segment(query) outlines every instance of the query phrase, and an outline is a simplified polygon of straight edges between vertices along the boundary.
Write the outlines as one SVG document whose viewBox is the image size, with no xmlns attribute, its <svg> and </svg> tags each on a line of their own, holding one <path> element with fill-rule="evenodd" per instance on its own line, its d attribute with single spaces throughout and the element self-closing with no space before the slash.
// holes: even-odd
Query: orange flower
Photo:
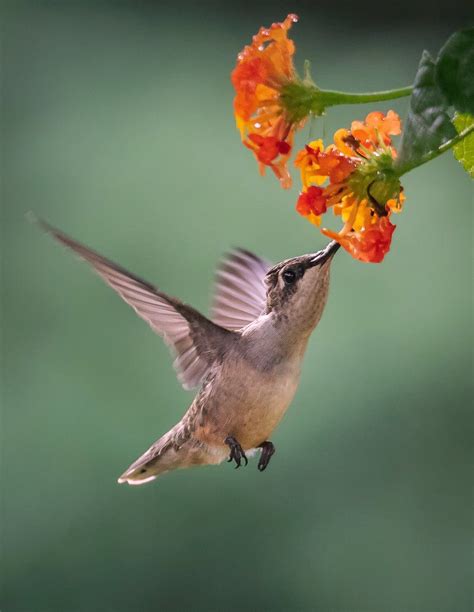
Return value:
<svg viewBox="0 0 474 612">
<path fill-rule="evenodd" d="M 390 135 L 399 135 L 401 130 L 399 117 L 394 111 L 390 110 L 386 115 L 380 112 L 372 112 L 367 115 L 365 122 L 357 121 L 352 122 L 351 127 L 351 133 L 354 138 L 360 142 L 363 146 L 372 151 L 376 149 L 380 144 L 391 145 Z"/>
<path fill-rule="evenodd" d="M 319 185 L 325 182 L 329 178 L 331 183 L 337 183 L 342 181 L 353 171 L 356 166 L 353 160 L 345 156 L 333 147 L 329 147 L 325 152 L 321 139 L 312 142 L 296 155 L 295 165 L 300 168 L 303 185 L 306 188 L 315 183 Z"/>
<path fill-rule="evenodd" d="M 368 114 L 364 122 L 360 121 L 353 121 L 351 125 L 351 130 L 341 129 L 336 132 L 334 136 L 334 141 L 337 148 L 346 155 L 352 155 L 357 154 L 366 157 L 369 152 L 373 152 L 382 145 L 391 146 L 391 136 L 400 134 L 401 126 L 399 117 L 394 111 L 390 110 L 386 115 L 380 112 L 372 112 Z M 396 154 L 395 149 L 391 148 L 392 153 L 395 158 Z"/>
<path fill-rule="evenodd" d="M 282 187 L 287 188 L 291 186 L 291 178 L 286 165 L 291 152 L 295 130 L 303 124 L 304 120 L 294 120 L 287 111 L 281 99 L 282 88 L 296 80 L 293 58 L 295 47 L 293 41 L 288 38 L 288 31 L 298 19 L 296 15 L 291 14 L 281 23 L 275 23 L 269 28 L 263 28 L 254 36 L 251 44 L 245 47 L 238 57 L 237 64 L 231 75 L 232 83 L 236 91 L 234 102 L 234 109 L 237 126 L 241 133 L 242 140 L 247 147 L 252 150 L 259 164 L 261 174 L 264 174 L 265 167 L 270 167 L 280 181 Z"/>
<path fill-rule="evenodd" d="M 396 226 L 392 224 L 387 216 L 385 217 L 376 217 L 376 222 L 360 232 L 353 231 L 341 237 L 338 233 L 325 229 L 321 230 L 323 234 L 338 241 L 354 258 L 364 262 L 380 263 L 390 248 L 392 236 Z"/>
<path fill-rule="evenodd" d="M 370 113 L 364 122 L 354 121 L 350 130 L 338 130 L 334 136 L 334 144 L 324 149 L 322 141 L 314 141 L 298 153 L 295 162 L 301 173 L 303 189 L 296 206 L 298 212 L 317 225 L 321 222 L 320 215 L 327 211 L 310 206 L 310 202 L 324 202 L 325 209 L 332 207 L 334 214 L 341 217 L 344 224 L 339 233 L 323 228 L 322 233 L 336 240 L 355 258 L 365 262 L 381 262 L 388 251 L 395 226 L 390 221 L 390 214 L 401 210 L 404 199 L 398 176 L 393 169 L 393 159 L 396 155 L 390 136 L 400 133 L 400 121 L 397 114 L 390 110 L 386 116 L 381 113 Z M 310 194 L 312 189 L 318 189 L 318 193 Z"/>
<path fill-rule="evenodd" d="M 327 209 L 326 197 L 322 188 L 314 186 L 310 186 L 306 191 L 301 193 L 297 202 L 296 209 L 301 215 L 306 217 L 313 223 L 320 226 L 321 219 L 321 215 L 325 213 Z"/>
</svg>

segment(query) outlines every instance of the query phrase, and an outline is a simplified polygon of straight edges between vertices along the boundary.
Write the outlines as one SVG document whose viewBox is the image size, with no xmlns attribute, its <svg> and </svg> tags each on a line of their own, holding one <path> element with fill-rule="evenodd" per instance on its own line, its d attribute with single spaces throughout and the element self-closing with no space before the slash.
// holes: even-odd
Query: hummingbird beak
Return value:
<svg viewBox="0 0 474 612">
<path fill-rule="evenodd" d="M 308 267 L 312 267 L 317 265 L 321 265 L 331 259 L 340 247 L 340 244 L 334 240 L 327 245 L 325 249 L 319 251 L 312 256 L 308 263 Z"/>
</svg>

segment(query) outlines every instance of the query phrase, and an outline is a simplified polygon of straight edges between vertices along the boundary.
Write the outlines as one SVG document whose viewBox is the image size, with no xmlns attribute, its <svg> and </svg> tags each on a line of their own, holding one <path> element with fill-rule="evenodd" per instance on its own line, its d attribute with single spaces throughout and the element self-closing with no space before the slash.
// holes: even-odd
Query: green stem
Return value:
<svg viewBox="0 0 474 612">
<path fill-rule="evenodd" d="M 434 150 L 426 154 L 414 163 L 409 163 L 396 169 L 398 176 L 400 176 L 434 159 L 453 147 L 474 131 L 474 123 L 461 131 L 458 135 L 447 141 Z"/>
<path fill-rule="evenodd" d="M 361 104 L 394 99 L 411 95 L 412 87 L 407 87 L 385 91 L 366 93 L 351 93 L 319 89 L 310 79 L 308 64 L 305 64 L 305 77 L 303 81 L 297 80 L 291 81 L 284 85 L 280 93 L 280 100 L 291 121 L 297 123 L 311 114 L 318 116 L 322 115 L 327 107 L 336 105 L 349 104 Z"/>
<path fill-rule="evenodd" d="M 351 93 L 322 89 L 318 90 L 318 102 L 320 105 L 322 100 L 324 106 L 340 105 L 345 104 L 361 104 L 395 99 L 411 95 L 412 91 L 412 87 L 410 86 L 401 88 L 376 92 L 364 93 Z"/>
</svg>

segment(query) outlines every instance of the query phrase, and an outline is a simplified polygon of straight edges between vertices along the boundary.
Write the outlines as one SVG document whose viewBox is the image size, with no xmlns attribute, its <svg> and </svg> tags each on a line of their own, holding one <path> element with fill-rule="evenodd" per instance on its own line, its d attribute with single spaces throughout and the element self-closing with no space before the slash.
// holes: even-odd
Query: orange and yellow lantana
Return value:
<svg viewBox="0 0 474 612">
<path fill-rule="evenodd" d="M 287 166 L 293 143 L 294 134 L 297 128 L 301 126 L 304 120 L 294 120 L 283 104 L 281 94 L 284 87 L 297 79 L 293 63 L 295 48 L 293 41 L 288 38 L 288 31 L 297 20 L 297 15 L 290 14 L 282 23 L 275 23 L 269 28 L 263 28 L 254 36 L 251 44 L 245 47 L 238 57 L 237 64 L 230 77 L 236 92 L 234 103 L 234 109 L 237 126 L 240 131 L 243 143 L 253 152 L 259 164 L 260 172 L 264 173 L 266 167 L 270 167 L 280 181 L 282 187 L 287 188 L 291 186 L 291 178 Z"/>
<path fill-rule="evenodd" d="M 371 112 L 363 122 L 354 120 L 350 130 L 338 130 L 334 136 L 334 143 L 325 149 L 321 140 L 312 142 L 297 154 L 295 165 L 300 169 L 303 187 L 295 209 L 318 227 L 321 223 L 321 216 L 331 207 L 335 215 L 340 216 L 344 224 L 339 232 L 322 229 L 323 234 L 338 241 L 353 257 L 365 262 L 381 262 L 388 251 L 395 227 L 390 220 L 391 213 L 401 211 L 404 197 L 397 174 L 393 171 L 393 162 L 396 152 L 392 145 L 391 136 L 400 134 L 400 119 L 396 113 L 390 111 L 385 115 L 379 112 Z"/>
</svg>

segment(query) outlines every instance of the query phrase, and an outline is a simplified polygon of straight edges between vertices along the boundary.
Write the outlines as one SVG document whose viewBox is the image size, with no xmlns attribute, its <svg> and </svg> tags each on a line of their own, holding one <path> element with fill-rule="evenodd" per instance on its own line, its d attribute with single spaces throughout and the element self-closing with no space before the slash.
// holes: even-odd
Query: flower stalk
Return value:
<svg viewBox="0 0 474 612">
<path fill-rule="evenodd" d="M 330 106 L 348 104 L 360 104 L 391 100 L 409 96 L 412 92 L 412 86 L 409 86 L 401 88 L 376 92 L 360 93 L 353 93 L 329 90 L 319 90 L 319 95 L 325 103 L 325 106 Z"/>
<path fill-rule="evenodd" d="M 456 145 L 474 131 L 474 124 L 471 124 L 454 137 L 441 145 L 436 149 L 428 153 L 422 157 L 415 163 L 411 163 L 400 166 L 395 165 L 398 176 L 401 176 L 441 155 Z"/>
<path fill-rule="evenodd" d="M 312 114 L 318 116 L 322 115 L 327 107 L 348 104 L 360 104 L 397 99 L 411 95 L 412 91 L 412 86 L 383 91 L 363 93 L 353 93 L 321 89 L 317 87 L 309 76 L 305 67 L 306 75 L 304 81 L 294 81 L 289 83 L 282 88 L 280 95 L 282 106 L 286 109 L 289 116 L 295 121 L 300 121 Z"/>
</svg>

